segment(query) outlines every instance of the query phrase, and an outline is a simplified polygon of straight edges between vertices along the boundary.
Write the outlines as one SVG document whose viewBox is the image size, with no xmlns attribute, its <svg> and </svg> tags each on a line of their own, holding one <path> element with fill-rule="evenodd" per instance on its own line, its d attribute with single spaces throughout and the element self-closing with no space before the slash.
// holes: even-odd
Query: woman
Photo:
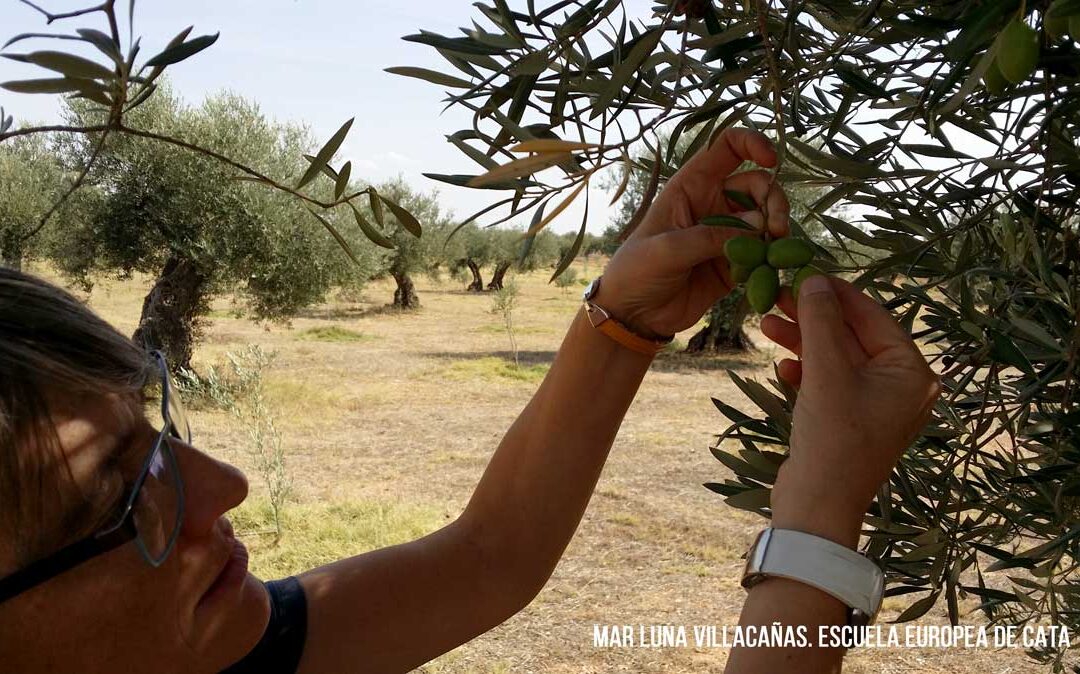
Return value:
<svg viewBox="0 0 1080 674">
<path fill-rule="evenodd" d="M 501 442 L 465 510 L 455 522 L 419 540 L 350 558 L 268 586 L 246 573 L 246 555 L 224 515 L 246 498 L 247 484 L 241 473 L 190 446 L 186 421 L 168 386 L 164 359 L 149 357 L 59 289 L 17 272 L 0 272 L 0 661 L 5 672 L 389 672 L 407 671 L 481 634 L 525 607 L 542 588 L 578 525 L 617 431 L 662 337 L 690 328 L 731 287 L 722 244 L 738 232 L 695 224 L 704 215 L 736 211 L 722 190 L 749 192 L 762 209 L 738 217 L 776 237 L 788 234 L 788 203 L 765 170 L 732 174 L 745 160 L 771 168 L 777 159 L 765 136 L 732 129 L 678 172 L 609 265 L 589 306 L 575 317 L 544 382 Z M 774 497 L 774 524 L 855 547 L 863 511 L 900 453 L 920 428 L 937 391 L 936 380 L 913 344 L 882 308 L 843 282 L 811 279 L 804 284 L 797 323 L 770 315 L 761 325 L 767 335 L 803 358 L 781 362 L 781 375 L 800 388 L 790 460 L 781 469 Z M 743 619 L 752 623 L 840 624 L 845 608 L 830 595 L 795 581 L 772 577 L 751 588 Z M 799 657 L 801 672 L 837 668 L 840 651 L 774 649 L 733 653 L 731 671 L 783 671 L 786 658 Z M 161 418 L 144 413 L 143 391 L 162 382 Z M 597 319 L 597 306 L 624 325 L 620 333 Z M 785 297 L 781 305 L 794 317 L 792 298 Z"/>
</svg>

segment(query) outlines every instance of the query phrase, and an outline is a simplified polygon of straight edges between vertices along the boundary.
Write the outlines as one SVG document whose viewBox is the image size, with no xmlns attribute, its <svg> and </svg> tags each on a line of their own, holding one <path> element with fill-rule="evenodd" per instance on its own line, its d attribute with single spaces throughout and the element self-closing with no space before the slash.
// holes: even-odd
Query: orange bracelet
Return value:
<svg viewBox="0 0 1080 674">
<path fill-rule="evenodd" d="M 585 308 L 590 324 L 612 339 L 626 348 L 645 355 L 654 356 L 665 348 L 673 341 L 673 337 L 660 341 L 651 340 L 634 333 L 610 315 L 607 311 L 590 301 L 585 300 Z"/>
</svg>

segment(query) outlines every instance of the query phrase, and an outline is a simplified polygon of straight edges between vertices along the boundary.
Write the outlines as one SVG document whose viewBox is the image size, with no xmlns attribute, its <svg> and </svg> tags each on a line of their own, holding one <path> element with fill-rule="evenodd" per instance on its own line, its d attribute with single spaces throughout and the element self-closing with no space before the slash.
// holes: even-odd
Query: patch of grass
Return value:
<svg viewBox="0 0 1080 674">
<path fill-rule="evenodd" d="M 268 400 L 272 407 L 279 411 L 282 420 L 290 424 L 295 424 L 304 422 L 321 423 L 324 415 L 331 410 L 344 410 L 349 402 L 344 392 L 338 387 L 307 382 L 296 378 L 295 375 L 274 374 L 267 377 L 264 384 Z"/>
<path fill-rule="evenodd" d="M 610 523 L 616 524 L 634 528 L 641 526 L 642 522 L 640 518 L 630 513 L 618 513 L 607 519 Z"/>
<path fill-rule="evenodd" d="M 479 663 L 475 661 L 467 661 L 464 652 L 459 648 L 419 667 L 416 671 L 422 674 L 445 674 L 451 672 L 467 671 L 476 674 L 509 674 L 514 671 L 513 662 L 505 659 L 487 663 Z"/>
<path fill-rule="evenodd" d="M 240 309 L 235 308 L 231 309 L 217 309 L 209 311 L 206 315 L 208 318 L 219 319 L 242 319 L 245 317 L 244 312 Z"/>
<path fill-rule="evenodd" d="M 430 507 L 371 501 L 293 504 L 283 512 L 283 537 L 277 544 L 273 544 L 273 517 L 269 501 L 264 498 L 252 498 L 228 515 L 239 535 L 251 552 L 251 570 L 258 578 L 267 579 L 287 577 L 328 563 L 376 549 L 417 539 L 435 530 L 447 521 L 442 512 Z"/>
<path fill-rule="evenodd" d="M 681 352 L 685 350 L 686 344 L 679 339 L 675 339 L 665 347 L 663 353 L 670 354 L 676 354 Z"/>
<path fill-rule="evenodd" d="M 532 383 L 539 383 L 546 375 L 549 368 L 549 364 L 524 365 L 517 368 L 512 362 L 496 357 L 487 357 L 478 359 L 454 362 L 447 370 L 447 374 L 450 378 L 463 380 L 478 378 L 489 380 L 511 380 Z"/>
<path fill-rule="evenodd" d="M 506 328 L 502 325 L 490 324 L 477 327 L 472 331 L 476 333 L 497 334 L 502 335 L 506 335 Z M 514 329 L 516 334 L 552 334 L 551 330 L 545 328 L 535 327 L 517 327 L 516 325 Z"/>
<path fill-rule="evenodd" d="M 375 339 L 375 337 L 337 326 L 319 326 L 305 330 L 298 335 L 299 339 L 305 340 L 327 342 L 359 342 Z"/>
<path fill-rule="evenodd" d="M 711 563 L 721 563 L 734 561 L 740 558 L 741 554 L 738 549 L 729 546 L 724 547 L 706 544 L 699 545 L 691 543 L 680 545 L 680 551 L 689 557 Z"/>
<path fill-rule="evenodd" d="M 661 572 L 668 575 L 691 575 L 701 578 L 710 577 L 716 575 L 716 569 L 705 564 L 699 563 L 694 564 L 666 564 L 661 567 Z"/>
</svg>

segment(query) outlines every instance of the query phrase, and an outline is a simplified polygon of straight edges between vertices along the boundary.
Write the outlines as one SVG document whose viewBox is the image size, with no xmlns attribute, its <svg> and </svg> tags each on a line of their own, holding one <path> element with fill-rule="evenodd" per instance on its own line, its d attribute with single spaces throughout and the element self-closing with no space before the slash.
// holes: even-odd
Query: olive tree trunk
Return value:
<svg viewBox="0 0 1080 674">
<path fill-rule="evenodd" d="M 420 304 L 413 280 L 407 273 L 394 273 L 393 276 L 397 285 L 395 290 L 393 306 L 402 309 L 412 309 L 419 308 Z"/>
<path fill-rule="evenodd" d="M 147 349 L 155 349 L 163 352 L 173 370 L 190 369 L 194 346 L 199 330 L 199 320 L 208 308 L 207 286 L 208 278 L 193 261 L 172 257 L 166 263 L 159 277 L 145 299 L 138 327 L 133 336 L 133 341 Z"/>
<path fill-rule="evenodd" d="M 25 248 L 24 242 L 13 236 L 10 240 L 0 242 L 0 265 L 21 272 Z"/>
<path fill-rule="evenodd" d="M 740 288 L 734 290 L 727 296 L 716 303 L 709 312 L 706 326 L 691 338 L 686 349 L 686 353 L 696 353 L 712 351 L 747 351 L 754 348 L 743 327 L 750 309 L 745 297 L 745 292 Z"/>
<path fill-rule="evenodd" d="M 468 291 L 482 292 L 484 288 L 483 282 L 479 266 L 471 259 L 467 259 L 466 263 L 473 276 L 473 280 L 467 288 Z"/>
<path fill-rule="evenodd" d="M 512 264 L 512 262 L 500 262 L 497 266 L 494 272 L 492 279 L 487 286 L 487 290 L 499 290 L 503 289 L 503 284 L 505 275 Z"/>
</svg>

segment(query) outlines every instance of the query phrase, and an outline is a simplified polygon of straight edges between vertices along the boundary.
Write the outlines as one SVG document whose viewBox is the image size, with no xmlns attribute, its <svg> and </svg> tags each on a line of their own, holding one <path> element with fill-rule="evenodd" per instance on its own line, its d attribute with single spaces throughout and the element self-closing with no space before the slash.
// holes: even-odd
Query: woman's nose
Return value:
<svg viewBox="0 0 1080 674">
<path fill-rule="evenodd" d="M 210 457 L 192 446 L 173 438 L 170 443 L 174 450 L 183 482 L 185 503 L 181 536 L 197 538 L 207 535 L 221 516 L 244 501 L 248 493 L 248 480 L 238 468 Z"/>
</svg>

